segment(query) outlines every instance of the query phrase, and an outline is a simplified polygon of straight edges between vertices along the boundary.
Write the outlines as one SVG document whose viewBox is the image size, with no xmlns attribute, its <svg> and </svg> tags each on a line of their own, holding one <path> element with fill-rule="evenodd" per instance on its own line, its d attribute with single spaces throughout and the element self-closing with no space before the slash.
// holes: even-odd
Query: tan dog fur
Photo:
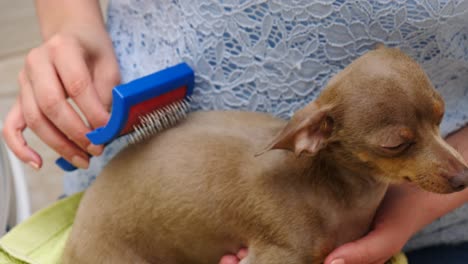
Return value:
<svg viewBox="0 0 468 264">
<path fill-rule="evenodd" d="M 63 263 L 149 263 L 180 264 L 197 263 L 204 264 L 217 263 L 223 254 L 236 251 L 243 246 L 249 246 L 249 255 L 242 263 L 251 264 L 321 263 L 330 251 L 343 243 L 357 239 L 366 233 L 389 183 L 412 181 L 428 191 L 447 193 L 462 189 L 467 182 L 466 165 L 463 160 L 439 135 L 438 126 L 443 114 L 443 102 L 420 67 L 412 60 L 397 49 L 379 48 L 362 56 L 333 78 L 318 99 L 297 112 L 289 122 L 260 113 L 242 112 L 195 112 L 175 127 L 155 136 L 150 140 L 126 149 L 109 164 L 86 193 L 81 203 L 63 258 Z"/>
</svg>

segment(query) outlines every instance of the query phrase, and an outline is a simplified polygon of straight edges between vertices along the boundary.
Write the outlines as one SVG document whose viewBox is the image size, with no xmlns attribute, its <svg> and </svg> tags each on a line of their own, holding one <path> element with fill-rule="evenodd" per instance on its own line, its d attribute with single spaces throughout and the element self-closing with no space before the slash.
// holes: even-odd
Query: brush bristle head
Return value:
<svg viewBox="0 0 468 264">
<path fill-rule="evenodd" d="M 150 113 L 140 117 L 140 121 L 139 124 L 134 126 L 133 129 L 134 131 L 129 134 L 128 140 L 130 144 L 134 144 L 141 141 L 145 140 L 153 135 L 166 129 L 173 126 L 186 117 L 190 109 L 190 98 L 188 97 L 184 99 L 167 105 L 162 108 L 157 109 Z"/>
</svg>

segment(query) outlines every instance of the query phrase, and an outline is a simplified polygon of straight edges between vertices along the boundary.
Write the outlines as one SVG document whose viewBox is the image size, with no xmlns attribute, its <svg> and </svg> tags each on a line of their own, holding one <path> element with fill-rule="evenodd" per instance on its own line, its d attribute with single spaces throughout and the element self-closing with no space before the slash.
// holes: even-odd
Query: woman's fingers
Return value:
<svg viewBox="0 0 468 264">
<path fill-rule="evenodd" d="M 90 142 L 85 136 L 90 130 L 68 102 L 65 95 L 62 85 L 58 77 L 54 67 L 47 53 L 44 49 L 39 48 L 30 52 L 27 58 L 26 69 L 27 80 L 26 85 L 22 84 L 22 90 L 28 91 L 20 93 L 30 100 L 27 102 L 34 103 L 38 108 L 41 115 L 37 115 L 34 117 L 44 117 L 48 120 L 47 124 L 53 124 L 54 127 L 83 150 L 89 151 L 94 155 L 99 155 L 103 147 L 93 148 Z M 55 140 L 52 138 L 46 143 L 50 146 L 59 144 L 60 139 Z M 73 156 L 79 157 L 80 152 L 76 151 L 73 155 L 69 154 L 68 157 Z M 23 107 L 28 107 L 29 105 L 23 104 Z M 23 89 L 25 87 L 29 88 Z"/>
<path fill-rule="evenodd" d="M 239 250 L 236 256 L 241 260 L 247 257 L 248 253 L 248 252 L 247 248 L 243 248 Z"/>
<path fill-rule="evenodd" d="M 248 251 L 246 248 L 243 248 L 239 250 L 236 255 L 227 255 L 223 256 L 219 263 L 220 264 L 237 264 L 243 259 L 247 257 Z"/>
<path fill-rule="evenodd" d="M 232 255 L 225 255 L 227 256 L 223 256 L 219 263 L 220 264 L 237 264 L 239 263 L 239 259 L 236 256 Z"/>
<path fill-rule="evenodd" d="M 82 168 L 87 168 L 89 164 L 89 158 L 87 152 L 93 155 L 98 155 L 102 153 L 104 147 L 93 145 L 85 136 L 91 130 L 67 100 L 67 95 L 73 99 L 89 124 L 93 128 L 105 125 L 109 116 L 101 99 L 93 84 L 93 78 L 90 71 L 94 71 L 94 67 L 88 66 L 86 60 L 87 56 L 77 41 L 67 37 L 59 36 L 51 39 L 45 44 L 38 48 L 31 50 L 26 59 L 25 66 L 19 76 L 20 90 L 20 96 L 17 103 L 10 113 L 5 125 L 4 132 L 7 143 L 16 155 L 22 160 L 29 163 L 35 168 L 39 168 L 43 164 L 40 156 L 33 150 L 27 146 L 22 134 L 23 130 L 28 127 L 45 143 L 62 156 L 76 166 Z M 112 87 L 107 90 L 110 95 Z"/>
<path fill-rule="evenodd" d="M 112 50 L 106 51 L 106 53 L 96 61 L 92 72 L 94 82 L 94 86 L 98 95 L 99 99 L 104 106 L 107 111 L 110 111 L 112 102 L 112 89 L 120 83 L 120 74 L 118 66 L 117 60 Z"/>
<path fill-rule="evenodd" d="M 108 111 L 111 104 L 112 90 L 119 82 L 120 78 L 117 60 L 113 51 L 112 43 L 100 20 L 95 22 L 97 27 L 90 27 L 83 31 L 77 30 L 73 22 L 69 25 L 63 25 L 52 32 L 47 32 L 45 40 L 39 47 L 32 50 L 27 55 L 22 75 L 28 80 L 28 95 L 22 92 L 24 98 L 28 105 L 19 103 L 10 113 L 10 122 L 6 124 L 3 130 L 8 140 L 8 144 L 15 149 L 15 153 L 25 161 L 33 161 L 40 166 L 42 162 L 36 152 L 32 155 L 20 133 L 32 123 L 36 131 L 43 140 L 47 138 L 47 144 L 55 149 L 67 159 L 77 158 L 83 158 L 82 153 L 87 152 L 94 155 L 102 154 L 103 146 L 96 146 L 90 143 L 86 135 L 91 129 L 105 125 L 109 117 Z M 71 97 L 79 110 L 73 107 L 67 97 Z M 26 110 L 27 117 L 24 116 Z"/>
<path fill-rule="evenodd" d="M 27 144 L 23 136 L 23 132 L 27 125 L 23 117 L 21 106 L 19 98 L 17 100 L 6 117 L 3 129 L 3 136 L 7 145 L 18 158 L 22 161 L 28 164 L 35 169 L 39 169 L 42 165 L 42 160 L 40 156 L 31 148 Z"/>
<path fill-rule="evenodd" d="M 27 126 L 46 144 L 71 163 L 80 168 L 87 168 L 89 164 L 89 159 L 87 154 L 65 136 L 42 112 L 35 99 L 33 89 L 29 81 L 24 74 L 20 74 L 20 83 L 21 87 L 20 94 L 20 102 L 21 102 L 23 118 Z"/>
<path fill-rule="evenodd" d="M 51 47 L 49 50 L 53 63 L 68 96 L 75 101 L 79 108 L 82 112 L 92 128 L 96 128 L 105 125 L 109 117 L 109 115 L 99 98 L 98 94 L 93 84 L 92 78 L 85 60 L 85 56 L 84 52 L 76 42 L 70 39 L 62 38 L 57 38 L 52 40 Z"/>
</svg>

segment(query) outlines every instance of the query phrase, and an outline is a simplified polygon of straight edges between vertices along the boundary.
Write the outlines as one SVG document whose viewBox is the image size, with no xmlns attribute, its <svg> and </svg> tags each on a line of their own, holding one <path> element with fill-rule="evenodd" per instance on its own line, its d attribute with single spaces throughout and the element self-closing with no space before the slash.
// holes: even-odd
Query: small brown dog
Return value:
<svg viewBox="0 0 468 264">
<path fill-rule="evenodd" d="M 444 104 L 419 65 L 399 50 L 381 47 L 362 56 L 333 78 L 318 99 L 299 111 L 287 122 L 265 114 L 245 112 L 195 112 L 174 128 L 154 136 L 151 140 L 127 149 L 111 162 L 86 193 L 81 203 L 74 226 L 63 256 L 63 263 L 148 263 L 181 264 L 194 263 L 213 264 L 218 262 L 222 255 L 248 245 L 249 255 L 242 263 L 254 264 L 321 263 L 334 248 L 363 236 L 368 231 L 375 212 L 383 197 L 389 183 L 412 182 L 431 192 L 448 193 L 463 189 L 468 182 L 467 166 L 459 154 L 440 137 L 438 126 L 444 113 Z"/>
</svg>

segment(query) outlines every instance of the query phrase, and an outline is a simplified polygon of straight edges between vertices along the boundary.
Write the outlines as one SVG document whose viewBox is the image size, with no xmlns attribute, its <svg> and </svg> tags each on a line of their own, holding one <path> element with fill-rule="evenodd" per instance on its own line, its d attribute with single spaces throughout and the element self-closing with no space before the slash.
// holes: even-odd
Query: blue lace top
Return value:
<svg viewBox="0 0 468 264">
<path fill-rule="evenodd" d="M 446 102 L 446 115 L 442 125 L 443 135 L 453 131 L 468 123 L 468 1 L 406 0 L 353 1 L 337 0 L 174 0 L 111 0 L 108 10 L 108 26 L 119 61 L 123 83 L 183 61 L 192 66 L 196 74 L 196 85 L 193 105 L 195 109 L 240 109 L 268 112 L 287 119 L 296 110 L 313 100 L 331 77 L 379 42 L 400 48 L 420 63 Z M 407 245 L 408 249 L 440 243 L 468 241 L 468 204 L 438 220 L 415 236 Z M 107 161 L 125 145 L 120 140 L 108 146 L 101 157 L 94 158 L 89 169 L 67 174 L 65 178 L 65 189 L 68 194 L 82 190 L 90 184 Z"/>
</svg>

